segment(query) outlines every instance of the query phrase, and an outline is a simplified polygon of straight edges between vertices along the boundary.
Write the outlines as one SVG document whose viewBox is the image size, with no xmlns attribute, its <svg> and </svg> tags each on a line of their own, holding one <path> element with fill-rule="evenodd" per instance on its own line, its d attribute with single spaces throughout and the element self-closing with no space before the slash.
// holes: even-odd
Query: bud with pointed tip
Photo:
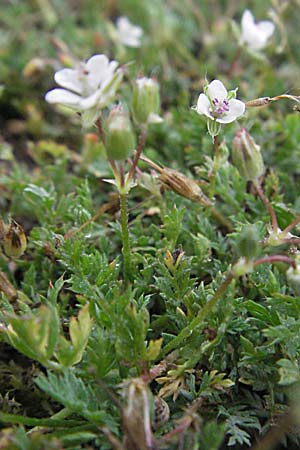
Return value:
<svg viewBox="0 0 300 450">
<path fill-rule="evenodd" d="M 263 174 L 265 170 L 262 156 L 260 150 L 260 146 L 257 145 L 254 140 L 248 132 L 242 127 L 237 133 L 233 141 L 232 157 L 233 163 L 237 168 L 242 176 L 248 181 L 255 181 Z"/>
<path fill-rule="evenodd" d="M 160 106 L 160 102 L 159 85 L 155 79 L 143 77 L 136 80 L 134 89 L 133 94 L 133 100 L 132 104 L 133 114 L 136 121 L 141 124 L 153 123 L 157 123 L 163 121 L 159 115 Z"/>
<path fill-rule="evenodd" d="M 135 146 L 135 137 L 131 125 L 130 119 L 128 114 L 119 107 L 116 107 L 110 112 L 107 123 L 106 144 L 106 150 L 108 159 L 115 160 L 123 160 L 127 159 L 130 153 L 134 150 Z"/>
</svg>

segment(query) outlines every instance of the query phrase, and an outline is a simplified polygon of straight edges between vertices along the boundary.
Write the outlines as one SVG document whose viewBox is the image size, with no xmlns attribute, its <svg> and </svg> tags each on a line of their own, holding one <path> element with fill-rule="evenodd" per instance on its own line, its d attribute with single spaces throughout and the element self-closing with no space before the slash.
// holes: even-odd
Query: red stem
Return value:
<svg viewBox="0 0 300 450">
<path fill-rule="evenodd" d="M 285 255 L 274 255 L 270 256 L 267 256 L 256 260 L 253 265 L 254 265 L 254 267 L 262 264 L 267 263 L 284 262 L 290 265 L 295 269 L 296 269 L 296 265 L 295 261 L 291 258 Z"/>
<path fill-rule="evenodd" d="M 96 124 L 97 130 L 101 141 L 105 146 L 105 136 L 104 131 L 102 126 L 102 122 L 100 118 L 99 117 L 96 121 L 95 126 Z"/>
<path fill-rule="evenodd" d="M 283 233 L 287 233 L 289 232 L 299 223 L 300 219 L 299 217 L 297 218 L 286 227 L 283 231 Z"/>
<path fill-rule="evenodd" d="M 147 131 L 146 133 L 146 128 L 142 127 L 141 130 L 138 143 L 137 150 L 136 148 L 134 159 L 131 167 L 127 177 L 127 181 L 129 181 L 134 178 L 135 173 L 139 159 L 145 144 Z"/>
<path fill-rule="evenodd" d="M 253 184 L 259 196 L 264 204 L 270 215 L 272 224 L 273 231 L 276 233 L 278 232 L 278 224 L 276 214 L 271 204 L 268 199 L 265 195 L 263 191 L 259 182 L 253 182 Z"/>
</svg>

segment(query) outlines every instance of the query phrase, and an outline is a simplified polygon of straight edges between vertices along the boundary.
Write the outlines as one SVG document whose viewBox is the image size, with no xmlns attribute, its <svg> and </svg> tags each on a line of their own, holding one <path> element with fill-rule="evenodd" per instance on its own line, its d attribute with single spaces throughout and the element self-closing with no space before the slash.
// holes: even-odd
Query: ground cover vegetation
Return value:
<svg viewBox="0 0 300 450">
<path fill-rule="evenodd" d="M 1 7 L 0 66 L 0 203 L 1 209 L 0 306 L 0 448 L 7 449 L 195 450 L 299 448 L 300 346 L 300 184 L 300 92 L 299 1 L 261 1 L 98 0 L 9 0 Z"/>
</svg>

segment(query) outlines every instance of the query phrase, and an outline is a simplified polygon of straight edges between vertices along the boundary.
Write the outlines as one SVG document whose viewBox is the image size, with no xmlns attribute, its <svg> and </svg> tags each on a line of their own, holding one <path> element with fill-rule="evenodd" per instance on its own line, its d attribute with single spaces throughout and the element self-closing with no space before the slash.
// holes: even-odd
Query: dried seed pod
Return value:
<svg viewBox="0 0 300 450">
<path fill-rule="evenodd" d="M 121 384 L 121 394 L 125 401 L 125 405 L 122 412 L 122 419 L 124 430 L 124 437 L 123 444 L 126 449 L 135 450 L 148 450 L 153 447 L 153 436 L 151 428 L 150 411 L 150 399 L 151 393 L 146 382 L 141 378 L 134 378 L 127 380 Z"/>
<path fill-rule="evenodd" d="M 162 183 L 171 189 L 178 194 L 200 204 L 204 206 L 212 206 L 212 202 L 208 199 L 199 186 L 195 181 L 189 178 L 180 172 L 172 169 L 167 168 L 163 168 L 160 172 L 159 179 Z"/>
<path fill-rule="evenodd" d="M 156 430 L 162 427 L 169 419 L 170 415 L 170 411 L 169 407 L 167 403 L 164 399 L 159 396 L 155 396 L 154 401 L 154 410 L 153 429 Z"/>
<path fill-rule="evenodd" d="M 255 99 L 246 102 L 246 107 L 260 107 L 267 106 L 270 102 L 271 104 L 272 98 L 268 97 L 267 97 L 263 97 Z"/>
<path fill-rule="evenodd" d="M 26 236 L 22 227 L 15 220 L 11 220 L 9 227 L 4 225 L 4 232 L 2 238 L 2 245 L 4 253 L 9 257 L 17 258 L 21 256 L 25 252 L 27 244 Z"/>
</svg>

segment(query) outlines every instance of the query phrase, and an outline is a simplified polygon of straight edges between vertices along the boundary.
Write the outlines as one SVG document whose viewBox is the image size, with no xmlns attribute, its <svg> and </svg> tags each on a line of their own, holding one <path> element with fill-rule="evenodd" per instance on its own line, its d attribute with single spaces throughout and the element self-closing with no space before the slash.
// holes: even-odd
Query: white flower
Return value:
<svg viewBox="0 0 300 450">
<path fill-rule="evenodd" d="M 133 47 L 141 47 L 141 38 L 143 34 L 143 29 L 138 26 L 133 25 L 127 18 L 122 16 L 117 19 L 116 24 L 117 38 L 119 42 L 126 46 Z"/>
<path fill-rule="evenodd" d="M 47 102 L 56 104 L 57 103 L 67 106 L 79 112 L 82 112 L 89 116 L 88 122 L 91 123 L 99 114 L 99 110 L 108 105 L 113 99 L 123 76 L 121 69 L 116 70 L 118 63 L 115 61 L 109 61 L 105 55 L 101 54 L 93 55 L 86 63 L 80 63 L 75 69 L 65 68 L 55 73 L 54 78 L 57 84 L 63 88 L 57 88 L 47 92 L 45 98 Z"/>
<path fill-rule="evenodd" d="M 232 122 L 245 113 L 245 104 L 241 101 L 234 98 L 237 90 L 228 92 L 222 82 L 218 80 L 213 80 L 204 90 L 205 93 L 200 93 L 196 107 L 194 107 L 198 114 L 202 114 L 214 121 L 221 123 L 228 123 Z"/>
<path fill-rule="evenodd" d="M 241 39 L 241 43 L 245 44 L 252 50 L 256 51 L 261 49 L 265 47 L 269 38 L 273 34 L 275 27 L 274 23 L 270 21 L 261 21 L 256 24 L 253 15 L 250 10 L 245 10 L 242 16 L 241 23 L 241 32 L 242 30 Z"/>
</svg>

